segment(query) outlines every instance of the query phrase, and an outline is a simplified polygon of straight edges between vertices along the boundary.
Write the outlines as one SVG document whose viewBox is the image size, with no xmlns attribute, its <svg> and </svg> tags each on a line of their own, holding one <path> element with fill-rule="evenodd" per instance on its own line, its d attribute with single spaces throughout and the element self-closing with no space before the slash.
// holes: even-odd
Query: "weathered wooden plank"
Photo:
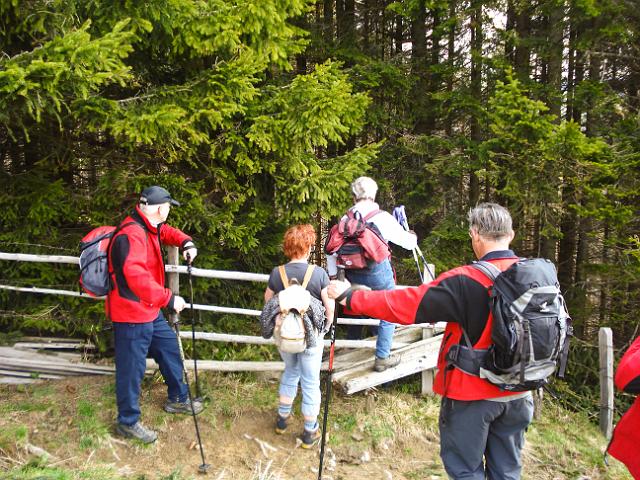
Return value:
<svg viewBox="0 0 640 480">
<path fill-rule="evenodd" d="M 73 375 L 82 374 L 100 374 L 111 373 L 115 370 L 113 366 L 105 366 L 86 363 L 73 363 L 53 357 L 49 359 L 16 358 L 0 356 L 0 368 L 12 370 L 31 371 L 41 371 L 47 373 L 57 373 Z"/>
<path fill-rule="evenodd" d="M 381 372 L 374 372 L 373 367 L 373 358 L 359 364 L 352 368 L 346 368 L 334 373 L 334 381 L 340 385 L 347 395 L 425 370 L 435 368 L 440 346 L 441 338 L 437 336 L 432 338 L 425 339 L 403 348 L 393 354 L 401 356 L 401 360 L 399 365 Z"/>
<path fill-rule="evenodd" d="M 422 370 L 421 387 L 421 395 L 432 395 L 433 393 L 434 369 Z M 435 330 L 434 328 L 422 329 L 423 339 L 431 338 L 434 336 Z"/>
<path fill-rule="evenodd" d="M 0 260 L 9 260 L 27 262 L 50 263 L 54 263 L 79 264 L 79 257 L 56 255 L 36 255 L 32 254 L 10 253 L 0 252 Z"/>
<path fill-rule="evenodd" d="M 352 350 L 336 353 L 335 358 L 336 362 L 340 362 L 336 368 L 336 372 L 343 369 L 354 368 L 361 365 L 368 365 L 368 368 L 372 368 L 374 359 L 370 351 L 360 350 Z M 408 344 L 401 348 L 409 347 L 414 343 L 422 339 L 422 330 L 418 329 L 403 327 L 399 327 L 394 334 L 394 343 L 397 339 L 402 343 Z M 376 337 L 369 337 L 367 341 L 375 341 Z M 393 353 L 398 354 L 399 350 L 395 349 Z"/>
<path fill-rule="evenodd" d="M 268 345 L 275 345 L 273 338 L 267 339 L 257 336 L 231 334 L 211 332 L 195 332 L 195 339 L 233 343 Z M 370 349 L 375 349 L 375 339 L 373 340 L 336 340 L 336 347 L 347 348 Z M 191 331 L 180 331 L 181 338 L 191 339 L 192 335 Z M 409 344 L 405 342 L 395 342 L 395 338 L 392 348 L 400 348 Z M 325 339 L 324 342 L 325 347 L 330 346 L 330 340 Z"/>
<path fill-rule="evenodd" d="M 96 347 L 92 344 L 81 343 L 71 342 L 16 342 L 13 346 L 13 348 L 20 349 L 49 350 L 66 350 L 89 349 L 93 349 Z"/>
<path fill-rule="evenodd" d="M 0 375 L 9 376 L 29 378 L 32 378 L 33 374 L 37 374 L 39 379 L 60 379 L 65 377 L 58 375 L 47 374 L 35 372 L 25 372 L 0 369 Z"/>
<path fill-rule="evenodd" d="M 0 376 L 0 384 L 17 385 L 38 383 L 41 380 L 30 378 L 24 378 L 9 376 Z"/>
<path fill-rule="evenodd" d="M 600 428 L 603 434 L 607 439 L 611 438 L 613 426 L 614 398 L 614 383 L 613 338 L 611 329 L 605 327 L 599 329 L 599 353 L 600 375 Z"/>
</svg>

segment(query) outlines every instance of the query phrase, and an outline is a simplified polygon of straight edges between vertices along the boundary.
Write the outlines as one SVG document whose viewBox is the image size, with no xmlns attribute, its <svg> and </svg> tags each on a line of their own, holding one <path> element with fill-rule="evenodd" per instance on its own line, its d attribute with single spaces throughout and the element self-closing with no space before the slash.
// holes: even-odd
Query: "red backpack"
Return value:
<svg viewBox="0 0 640 480">
<path fill-rule="evenodd" d="M 325 246 L 325 253 L 330 254 L 337 253 L 337 265 L 344 266 L 345 269 L 362 269 L 367 268 L 369 262 L 379 263 L 390 257 L 391 252 L 388 244 L 383 238 L 375 224 L 367 221 L 381 211 L 376 209 L 363 217 L 359 212 L 350 209 L 344 218 L 330 229 Z"/>
<path fill-rule="evenodd" d="M 108 253 L 112 239 L 119 230 L 136 222 L 128 222 L 117 227 L 111 226 L 104 226 L 98 227 L 89 232 L 80 242 L 80 258 L 79 262 L 80 270 L 79 284 L 84 292 L 91 296 L 96 297 L 107 295 L 110 290 L 110 281 L 108 267 Z"/>
</svg>

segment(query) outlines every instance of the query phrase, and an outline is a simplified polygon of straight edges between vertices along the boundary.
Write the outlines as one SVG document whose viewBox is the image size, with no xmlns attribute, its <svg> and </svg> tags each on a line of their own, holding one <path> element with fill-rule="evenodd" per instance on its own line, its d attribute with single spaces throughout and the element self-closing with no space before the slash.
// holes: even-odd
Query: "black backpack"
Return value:
<svg viewBox="0 0 640 480">
<path fill-rule="evenodd" d="M 488 350 L 473 349 L 467 334 L 463 332 L 466 346 L 459 345 L 453 353 L 453 364 L 464 371 L 481 377 L 507 391 L 517 392 L 541 388 L 559 366 L 558 377 L 564 377 L 570 337 L 573 332 L 565 301 L 561 293 L 555 267 L 548 259 L 521 259 L 502 272 L 492 263 L 484 261 L 475 262 L 473 266 L 493 281 L 490 291 L 490 307 L 493 317 L 491 336 L 492 344 Z"/>
</svg>

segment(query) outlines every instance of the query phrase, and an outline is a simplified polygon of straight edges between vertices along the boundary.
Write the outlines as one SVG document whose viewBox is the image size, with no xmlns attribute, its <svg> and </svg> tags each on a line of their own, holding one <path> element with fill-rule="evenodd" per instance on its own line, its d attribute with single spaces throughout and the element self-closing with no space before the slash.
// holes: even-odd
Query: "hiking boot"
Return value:
<svg viewBox="0 0 640 480">
<path fill-rule="evenodd" d="M 182 402 L 174 401 L 167 401 L 164 406 L 164 410 L 169 413 L 176 414 L 174 413 L 185 414 L 192 414 L 192 409 L 189 400 Z M 202 402 L 198 400 L 193 400 L 193 413 L 198 414 L 202 412 L 204 408 Z"/>
<path fill-rule="evenodd" d="M 116 433 L 126 438 L 133 438 L 137 439 L 146 444 L 156 441 L 157 437 L 157 433 L 154 431 L 147 428 L 140 423 L 142 422 L 136 422 L 135 424 L 130 426 L 118 423 L 116 429 Z"/>
<path fill-rule="evenodd" d="M 400 362 L 400 358 L 396 356 L 390 356 L 383 359 L 376 356 L 374 363 L 374 367 L 373 367 L 376 372 L 381 372 L 393 367 L 397 366 Z"/>
<path fill-rule="evenodd" d="M 301 447 L 305 449 L 309 449 L 316 445 L 321 437 L 320 429 L 319 428 L 314 431 L 311 431 L 304 429 L 302 436 L 300 437 L 302 441 Z"/>
<path fill-rule="evenodd" d="M 275 431 L 278 434 L 284 434 L 286 431 L 288 425 L 287 424 L 288 417 L 283 417 L 278 414 L 277 415 Z"/>
</svg>

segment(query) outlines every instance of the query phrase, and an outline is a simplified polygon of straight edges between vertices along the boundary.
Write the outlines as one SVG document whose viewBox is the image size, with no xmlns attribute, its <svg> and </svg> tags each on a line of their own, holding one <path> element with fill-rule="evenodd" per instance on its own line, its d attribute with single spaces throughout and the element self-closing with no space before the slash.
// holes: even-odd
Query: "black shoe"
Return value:
<svg viewBox="0 0 640 480">
<path fill-rule="evenodd" d="M 381 372 L 393 367 L 397 366 L 400 362 L 400 358 L 396 356 L 390 356 L 383 359 L 376 356 L 374 363 L 374 370 L 377 372 Z"/>
<path fill-rule="evenodd" d="M 283 417 L 278 414 L 277 415 L 275 431 L 278 434 L 284 434 L 286 431 L 288 425 L 287 424 L 288 417 Z"/>
<path fill-rule="evenodd" d="M 319 428 L 314 431 L 309 431 L 305 429 L 301 437 L 302 442 L 301 447 L 305 449 L 309 449 L 316 445 L 318 441 L 321 437 L 320 429 Z"/>
<path fill-rule="evenodd" d="M 155 442 L 157 438 L 157 434 L 156 432 L 145 427 L 139 422 L 134 423 L 136 424 L 130 426 L 119 423 L 116 428 L 116 433 L 124 437 L 129 438 L 133 438 L 137 439 L 146 444 Z"/>
<path fill-rule="evenodd" d="M 192 414 L 192 409 L 189 400 L 183 402 L 179 402 L 167 401 L 164 406 L 164 410 L 169 413 Z M 195 400 L 193 402 L 193 413 L 198 414 L 202 412 L 204 408 L 202 402 Z"/>
</svg>

